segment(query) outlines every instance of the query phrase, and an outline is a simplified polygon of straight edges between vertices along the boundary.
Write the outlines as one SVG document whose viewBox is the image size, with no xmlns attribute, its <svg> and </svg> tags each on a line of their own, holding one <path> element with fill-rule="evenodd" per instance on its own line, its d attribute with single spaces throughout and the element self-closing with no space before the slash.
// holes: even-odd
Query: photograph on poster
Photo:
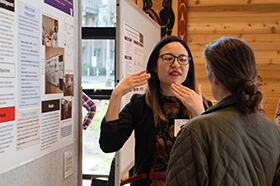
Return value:
<svg viewBox="0 0 280 186">
<path fill-rule="evenodd" d="M 63 48 L 59 48 L 47 47 L 44 49 L 46 50 L 45 55 L 45 94 L 63 93 L 63 84 L 64 64 L 64 50 Z"/>
<path fill-rule="evenodd" d="M 72 101 L 70 96 L 70 99 L 65 98 L 61 98 L 61 120 L 63 120 L 67 119 L 72 118 Z"/>
<path fill-rule="evenodd" d="M 59 29 L 58 24 L 58 20 L 51 18 L 45 15 L 43 15 L 42 22 L 42 45 L 46 45 L 45 46 L 58 48 L 58 31 Z"/>
<path fill-rule="evenodd" d="M 64 77 L 63 82 L 64 80 L 64 88 L 63 90 L 64 96 L 74 96 L 74 92 L 73 87 L 74 89 L 73 75 L 71 74 L 65 74 Z"/>
</svg>

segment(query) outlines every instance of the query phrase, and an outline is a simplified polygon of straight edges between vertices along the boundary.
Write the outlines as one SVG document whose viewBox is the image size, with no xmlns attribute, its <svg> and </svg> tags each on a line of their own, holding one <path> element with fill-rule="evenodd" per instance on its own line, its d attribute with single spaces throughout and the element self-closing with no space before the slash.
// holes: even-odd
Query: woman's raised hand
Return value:
<svg viewBox="0 0 280 186">
<path fill-rule="evenodd" d="M 119 94 L 121 96 L 125 95 L 127 93 L 131 90 L 136 87 L 141 86 L 147 83 L 147 80 L 152 76 L 148 73 L 145 74 L 146 70 L 142 70 L 142 71 L 126 76 L 117 86 L 114 90 L 114 93 Z"/>
<path fill-rule="evenodd" d="M 199 85 L 197 89 L 197 93 L 193 90 L 178 83 L 172 83 L 171 87 L 172 87 L 174 95 L 181 101 L 188 110 L 192 113 L 193 117 L 200 115 L 201 113 L 205 111 L 205 109 L 203 105 L 203 100 L 201 90 L 201 85 Z"/>
<path fill-rule="evenodd" d="M 105 119 L 107 122 L 110 121 L 118 119 L 119 112 L 120 108 L 121 100 L 122 96 L 124 95 L 134 88 L 138 86 L 140 86 L 146 84 L 151 75 L 149 73 L 145 74 L 146 70 L 143 70 L 139 72 L 131 75 L 126 76 L 117 86 L 113 91 L 111 95 L 110 101 L 108 106 L 107 111 L 105 115 Z"/>
</svg>

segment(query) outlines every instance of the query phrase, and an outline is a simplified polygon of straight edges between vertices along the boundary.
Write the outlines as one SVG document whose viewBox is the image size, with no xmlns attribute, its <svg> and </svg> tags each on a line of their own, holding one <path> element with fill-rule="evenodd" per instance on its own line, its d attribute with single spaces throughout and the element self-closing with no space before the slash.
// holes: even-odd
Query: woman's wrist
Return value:
<svg viewBox="0 0 280 186">
<path fill-rule="evenodd" d="M 199 109 L 195 111 L 192 113 L 193 117 L 195 117 L 201 115 L 205 110 L 206 109 L 202 108 L 200 109 Z"/>
<path fill-rule="evenodd" d="M 123 92 L 120 92 L 116 87 L 112 92 L 111 96 L 111 100 L 113 97 L 115 99 L 119 98 L 119 99 L 123 96 L 122 93 Z"/>
</svg>

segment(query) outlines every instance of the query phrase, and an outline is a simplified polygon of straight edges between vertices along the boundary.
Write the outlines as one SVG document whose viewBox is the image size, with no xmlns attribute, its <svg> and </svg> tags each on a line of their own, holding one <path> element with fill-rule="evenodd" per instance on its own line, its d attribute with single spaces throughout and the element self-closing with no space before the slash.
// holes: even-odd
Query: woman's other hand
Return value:
<svg viewBox="0 0 280 186">
<path fill-rule="evenodd" d="M 201 85 L 199 85 L 196 92 L 193 90 L 178 83 L 172 83 L 171 87 L 172 87 L 174 95 L 179 99 L 188 110 L 192 113 L 193 117 L 197 116 L 204 112 L 205 110 L 204 106 L 203 105 L 203 100 L 201 90 Z"/>
</svg>

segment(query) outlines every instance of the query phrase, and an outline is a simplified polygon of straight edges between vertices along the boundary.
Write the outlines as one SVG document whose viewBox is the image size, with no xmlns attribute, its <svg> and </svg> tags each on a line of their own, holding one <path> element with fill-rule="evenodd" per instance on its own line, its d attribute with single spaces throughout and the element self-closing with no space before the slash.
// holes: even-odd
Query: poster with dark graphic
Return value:
<svg viewBox="0 0 280 186">
<path fill-rule="evenodd" d="M 73 7 L 73 0 L 44 0 L 45 3 L 66 13 L 70 15 L 70 16 L 74 16 Z"/>
<path fill-rule="evenodd" d="M 0 3 L 0 8 L 1 8 L 14 12 L 15 3 L 14 0 L 1 0 Z"/>
</svg>

